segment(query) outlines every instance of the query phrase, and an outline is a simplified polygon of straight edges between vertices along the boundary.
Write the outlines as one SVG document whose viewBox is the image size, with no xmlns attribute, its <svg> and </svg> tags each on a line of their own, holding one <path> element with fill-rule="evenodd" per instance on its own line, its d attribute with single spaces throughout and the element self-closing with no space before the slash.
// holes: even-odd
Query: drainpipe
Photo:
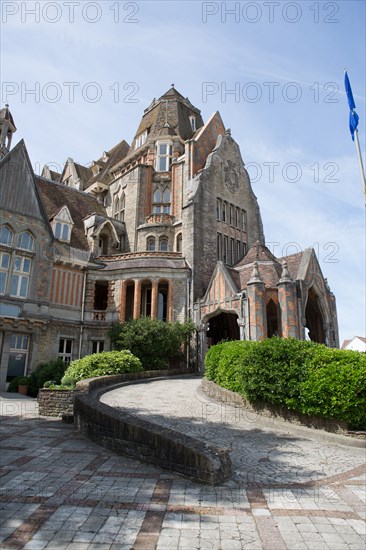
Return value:
<svg viewBox="0 0 366 550">
<path fill-rule="evenodd" d="M 81 357 L 82 346 L 83 336 L 83 327 L 85 311 L 85 306 L 86 286 L 87 271 L 85 268 L 84 274 L 83 285 L 82 298 L 81 317 L 80 321 L 81 323 L 80 327 L 79 348 L 78 358 L 80 359 Z"/>
</svg>

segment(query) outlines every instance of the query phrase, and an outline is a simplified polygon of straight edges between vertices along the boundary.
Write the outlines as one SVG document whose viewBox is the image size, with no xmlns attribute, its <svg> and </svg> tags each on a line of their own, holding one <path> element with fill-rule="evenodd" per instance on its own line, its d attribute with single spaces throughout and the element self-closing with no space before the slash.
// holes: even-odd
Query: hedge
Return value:
<svg viewBox="0 0 366 550">
<path fill-rule="evenodd" d="M 210 348 L 205 359 L 205 376 L 219 385 L 241 394 L 251 402 L 260 401 L 282 406 L 294 411 L 310 415 L 314 415 L 346 421 L 350 429 L 366 430 L 366 355 L 359 352 L 340 350 L 312 342 L 293 339 L 269 338 L 261 342 L 243 341 L 224 342 Z"/>
<path fill-rule="evenodd" d="M 79 381 L 88 378 L 107 375 L 128 373 L 133 372 L 138 372 L 143 370 L 140 360 L 136 357 L 128 350 L 123 350 L 119 351 L 112 351 L 99 353 L 90 355 L 78 360 L 71 362 L 65 373 L 65 378 L 72 379 L 75 381 Z"/>
</svg>

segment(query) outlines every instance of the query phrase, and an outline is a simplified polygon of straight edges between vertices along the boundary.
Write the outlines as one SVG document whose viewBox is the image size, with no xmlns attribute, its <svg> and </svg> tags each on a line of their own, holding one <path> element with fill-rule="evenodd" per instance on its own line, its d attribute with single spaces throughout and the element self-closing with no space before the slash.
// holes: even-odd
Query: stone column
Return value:
<svg viewBox="0 0 366 550">
<path fill-rule="evenodd" d="M 247 284 L 247 294 L 249 305 L 249 331 L 250 339 L 257 341 L 265 339 L 267 335 L 266 298 L 265 286 L 259 275 L 258 267 L 258 263 L 254 262 L 253 267 L 253 271 L 250 279 Z"/>
<path fill-rule="evenodd" d="M 173 321 L 173 282 L 174 281 L 170 280 L 168 286 L 168 295 L 167 314 L 167 319 L 170 323 L 171 322 Z"/>
<path fill-rule="evenodd" d="M 283 267 L 280 280 L 277 285 L 278 287 L 278 298 L 281 315 L 281 323 L 282 337 L 287 338 L 298 338 L 298 329 L 297 312 L 296 295 L 295 284 L 290 276 L 287 265 L 287 261 L 283 262 Z"/>
<path fill-rule="evenodd" d="M 123 279 L 121 282 L 120 293 L 120 306 L 119 319 L 120 323 L 124 323 L 125 322 L 126 310 L 126 292 L 127 286 L 126 288 L 126 283 Z"/>
<path fill-rule="evenodd" d="M 157 319 L 158 317 L 158 301 L 159 297 L 158 290 L 158 280 L 153 280 L 152 282 L 151 309 L 151 318 L 153 319 Z"/>
<path fill-rule="evenodd" d="M 237 323 L 239 327 L 240 336 L 240 340 L 245 340 L 245 322 L 243 318 L 238 318 L 237 321 Z"/>
<path fill-rule="evenodd" d="M 140 317 L 141 305 L 141 280 L 139 279 L 135 279 L 134 282 L 135 282 L 134 295 L 134 305 L 133 318 L 136 319 Z"/>
</svg>

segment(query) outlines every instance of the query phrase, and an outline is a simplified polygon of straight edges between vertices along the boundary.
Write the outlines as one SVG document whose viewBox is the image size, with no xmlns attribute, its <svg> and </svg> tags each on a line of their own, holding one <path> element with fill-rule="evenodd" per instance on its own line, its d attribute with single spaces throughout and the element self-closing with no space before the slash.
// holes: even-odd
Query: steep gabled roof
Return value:
<svg viewBox="0 0 366 550">
<path fill-rule="evenodd" d="M 122 160 L 126 157 L 130 148 L 129 144 L 124 140 L 122 140 L 109 151 L 107 152 L 108 160 L 104 162 L 102 159 L 102 157 L 95 162 L 101 166 L 102 166 L 102 170 L 88 181 L 84 189 L 86 189 L 94 183 L 98 182 L 107 184 L 111 182 L 113 178 L 110 174 L 110 169 L 116 164 Z"/>
<path fill-rule="evenodd" d="M 49 221 L 60 211 L 63 206 L 67 206 L 74 223 L 70 243 L 72 247 L 83 250 L 89 250 L 87 239 L 85 233 L 83 219 L 95 213 L 105 217 L 107 216 L 104 206 L 100 203 L 91 195 L 58 183 L 53 182 L 42 177 L 36 176 L 36 183 L 41 199 L 46 211 Z"/>
</svg>

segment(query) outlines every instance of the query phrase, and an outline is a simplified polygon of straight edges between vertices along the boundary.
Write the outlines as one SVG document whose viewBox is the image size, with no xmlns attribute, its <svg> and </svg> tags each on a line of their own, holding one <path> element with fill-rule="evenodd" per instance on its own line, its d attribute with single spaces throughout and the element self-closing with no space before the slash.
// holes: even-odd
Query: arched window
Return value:
<svg viewBox="0 0 366 550">
<path fill-rule="evenodd" d="M 182 252 L 182 235 L 181 233 L 177 235 L 176 244 L 176 251 L 178 252 Z"/>
<path fill-rule="evenodd" d="M 27 250 L 32 251 L 33 249 L 34 244 L 34 240 L 30 233 L 26 231 L 21 233 L 18 237 L 17 242 L 17 247 L 23 250 Z"/>
<path fill-rule="evenodd" d="M 125 214 L 125 195 L 126 194 L 122 193 L 121 197 L 116 196 L 114 202 L 113 214 L 114 218 L 120 221 L 124 222 Z"/>
<path fill-rule="evenodd" d="M 150 251 L 155 251 L 156 244 L 155 239 L 155 237 L 149 237 L 147 240 L 147 250 Z"/>
<path fill-rule="evenodd" d="M 13 242 L 13 232 L 10 230 L 8 226 L 2 226 L 0 229 L 0 244 L 6 245 L 7 246 L 11 246 Z"/>
<path fill-rule="evenodd" d="M 171 198 L 170 197 L 170 190 L 167 188 L 166 188 L 163 193 L 163 202 L 166 203 L 170 203 Z"/>
<path fill-rule="evenodd" d="M 161 203 L 163 202 L 161 190 L 157 188 L 154 192 L 153 197 L 153 202 L 156 203 Z"/>
<path fill-rule="evenodd" d="M 163 189 L 156 187 L 153 193 L 153 213 L 163 213 L 170 214 L 170 210 L 171 196 L 170 190 L 167 186 Z"/>
<path fill-rule="evenodd" d="M 168 251 L 168 239 L 164 236 L 165 237 L 161 237 L 159 241 L 159 247 L 160 251 Z"/>
</svg>

